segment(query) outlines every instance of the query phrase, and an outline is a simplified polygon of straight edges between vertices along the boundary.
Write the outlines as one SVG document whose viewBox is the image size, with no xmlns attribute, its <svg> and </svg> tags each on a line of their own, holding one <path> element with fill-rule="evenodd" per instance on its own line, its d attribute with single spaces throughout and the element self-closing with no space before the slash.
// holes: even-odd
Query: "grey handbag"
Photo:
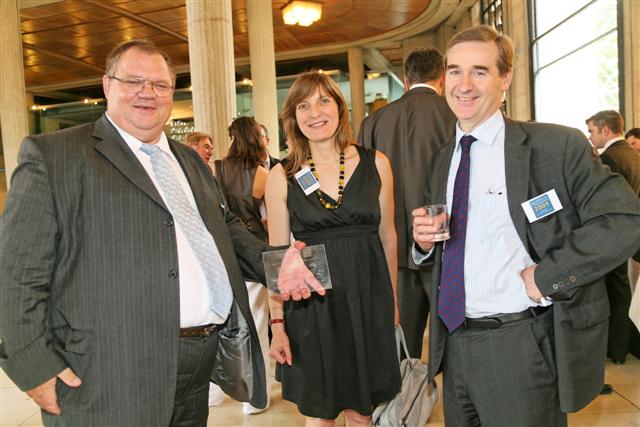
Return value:
<svg viewBox="0 0 640 427">
<path fill-rule="evenodd" d="M 230 314 L 225 326 L 218 332 L 218 345 L 214 367 L 211 377 L 211 381 L 219 385 L 224 392 L 235 400 L 245 402 L 250 402 L 254 407 L 261 408 L 266 406 L 266 383 L 262 353 L 253 351 L 251 344 L 252 337 L 250 328 L 235 300 Z"/>
<path fill-rule="evenodd" d="M 396 328 L 396 340 L 398 348 L 398 358 L 401 359 L 401 351 L 403 351 L 406 358 L 400 362 L 400 366 L 402 381 L 401 391 L 391 400 L 376 406 L 372 416 L 372 426 L 393 427 L 423 427 L 427 421 L 438 400 L 438 391 L 435 382 L 429 384 L 428 375 L 428 367 L 420 360 L 409 356 L 403 332 L 399 324 Z"/>
</svg>

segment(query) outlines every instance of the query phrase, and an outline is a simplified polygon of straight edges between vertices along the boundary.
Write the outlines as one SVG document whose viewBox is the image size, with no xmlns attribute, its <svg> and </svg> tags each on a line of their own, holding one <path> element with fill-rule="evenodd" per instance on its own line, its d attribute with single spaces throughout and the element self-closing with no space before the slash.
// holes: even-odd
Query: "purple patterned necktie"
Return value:
<svg viewBox="0 0 640 427">
<path fill-rule="evenodd" d="M 464 262 L 469 191 L 470 157 L 471 144 L 477 139 L 470 135 L 464 135 L 460 141 L 462 152 L 459 165 L 455 179 L 452 208 L 451 209 L 450 226 L 451 238 L 446 242 L 442 259 L 442 268 L 438 304 L 438 313 L 449 332 L 453 332 L 464 322 L 465 316 Z"/>
</svg>

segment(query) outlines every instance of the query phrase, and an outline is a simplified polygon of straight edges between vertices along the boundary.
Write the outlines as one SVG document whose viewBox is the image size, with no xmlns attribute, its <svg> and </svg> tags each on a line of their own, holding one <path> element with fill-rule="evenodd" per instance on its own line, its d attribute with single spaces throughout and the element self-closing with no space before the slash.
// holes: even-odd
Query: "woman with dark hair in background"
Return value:
<svg viewBox="0 0 640 427">
<path fill-rule="evenodd" d="M 268 171 L 262 166 L 268 155 L 266 147 L 261 136 L 260 126 L 252 117 L 241 117 L 235 119 L 228 128 L 231 145 L 225 158 L 214 162 L 213 172 L 222 185 L 229 209 L 241 219 L 252 234 L 265 241 L 267 240 L 265 221 L 261 214 L 261 206 L 263 202 Z M 268 354 L 269 345 L 268 332 L 268 296 L 266 287 L 259 283 L 250 281 L 246 281 L 251 309 L 257 330 L 265 363 L 267 402 L 266 408 L 254 408 L 248 403 L 243 403 L 243 412 L 248 414 L 261 412 L 268 408 L 270 399 L 271 379 Z"/>
<path fill-rule="evenodd" d="M 324 243 L 333 287 L 323 296 L 313 295 L 307 300 L 283 302 L 278 295 L 270 293 L 272 340 L 270 355 L 278 361 L 277 372 L 282 384 L 282 398 L 296 403 L 300 412 L 307 417 L 307 426 L 332 426 L 340 412 L 344 411 L 347 426 L 370 426 L 373 408 L 380 403 L 392 399 L 400 389 L 400 376 L 393 325 L 399 323 L 395 294 L 397 257 L 393 207 L 393 182 L 390 164 L 384 154 L 353 145 L 348 108 L 341 91 L 329 76 L 316 72 L 301 74 L 292 86 L 284 106 L 283 119 L 290 150 L 288 157 L 271 170 L 267 183 L 266 202 L 269 215 L 269 240 L 272 245 L 289 245 L 290 234 L 310 245 Z M 321 188 L 306 195 L 294 175 L 307 167 L 319 182 Z"/>
</svg>

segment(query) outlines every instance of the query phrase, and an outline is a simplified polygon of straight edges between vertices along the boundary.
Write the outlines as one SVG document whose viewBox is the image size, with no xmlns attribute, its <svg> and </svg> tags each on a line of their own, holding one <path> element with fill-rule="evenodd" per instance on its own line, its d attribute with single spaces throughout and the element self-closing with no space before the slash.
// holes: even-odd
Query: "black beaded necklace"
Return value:
<svg viewBox="0 0 640 427">
<path fill-rule="evenodd" d="M 341 205 L 343 197 L 344 184 L 345 176 L 345 162 L 344 151 L 340 151 L 339 166 L 338 189 L 338 198 L 335 204 L 331 203 L 331 202 L 324 199 L 322 191 L 320 189 L 316 190 L 316 194 L 322 206 L 327 209 L 331 210 L 336 209 Z M 308 159 L 309 166 L 312 173 L 314 177 L 318 180 L 318 178 L 315 167 L 315 164 L 310 153 Z"/>
</svg>

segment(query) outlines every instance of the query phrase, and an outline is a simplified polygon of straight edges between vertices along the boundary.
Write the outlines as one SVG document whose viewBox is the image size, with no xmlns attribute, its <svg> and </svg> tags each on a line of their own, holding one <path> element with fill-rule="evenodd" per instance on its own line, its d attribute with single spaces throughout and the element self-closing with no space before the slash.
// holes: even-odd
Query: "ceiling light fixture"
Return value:
<svg viewBox="0 0 640 427">
<path fill-rule="evenodd" d="M 289 2 L 282 8 L 282 12 L 284 23 L 288 25 L 295 25 L 297 24 L 301 26 L 308 27 L 321 18 L 322 10 L 322 4 L 314 1 L 306 1 L 294 0 Z"/>
</svg>

